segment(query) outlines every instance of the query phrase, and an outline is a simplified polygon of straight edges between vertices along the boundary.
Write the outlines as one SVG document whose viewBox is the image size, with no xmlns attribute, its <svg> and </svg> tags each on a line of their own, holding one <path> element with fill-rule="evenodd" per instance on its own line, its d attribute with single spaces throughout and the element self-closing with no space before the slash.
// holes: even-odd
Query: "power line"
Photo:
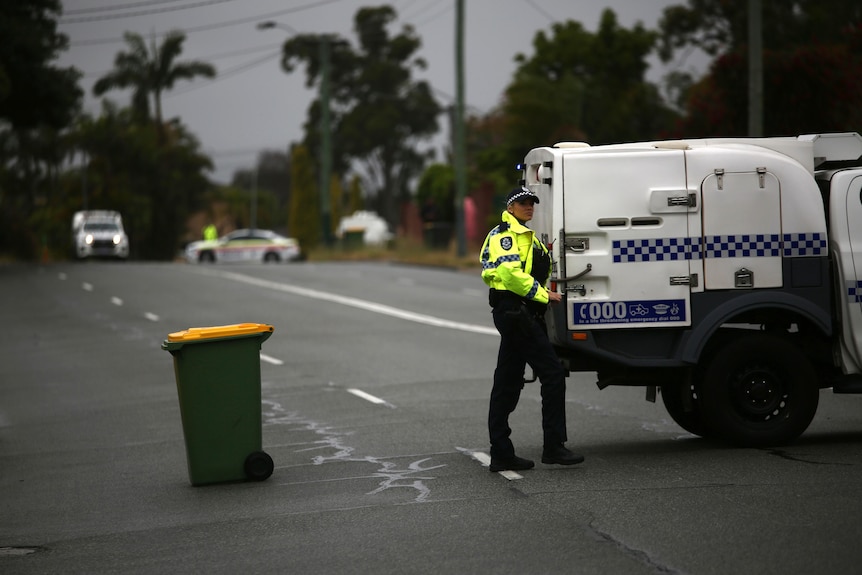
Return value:
<svg viewBox="0 0 862 575">
<path fill-rule="evenodd" d="M 67 16 L 77 16 L 77 15 L 128 9 L 132 8 L 184 1 L 185 0 L 150 0 L 148 1 L 143 1 L 126 4 L 110 6 L 90 8 L 66 10 L 63 10 L 63 14 Z"/>
<path fill-rule="evenodd" d="M 440 7 L 436 0 L 432 0 L 423 6 L 418 8 L 414 13 L 409 16 L 402 16 L 402 20 L 414 20 L 426 12 L 436 7 Z"/>
<path fill-rule="evenodd" d="M 234 1 L 235 0 L 205 0 L 195 3 L 175 7 L 132 12 L 124 14 L 110 15 L 92 16 L 73 18 L 61 18 L 59 23 L 66 24 L 74 24 L 98 21 L 113 20 L 141 16 L 166 13 L 178 11 Z"/>
<path fill-rule="evenodd" d="M 528 4 L 532 7 L 538 12 L 547 18 L 551 22 L 555 22 L 557 18 L 555 18 L 543 9 L 537 4 L 536 4 L 535 0 L 525 0 L 527 4 Z"/>
<path fill-rule="evenodd" d="M 209 87 L 214 83 L 244 72 L 261 65 L 281 55 L 281 52 L 279 51 L 234 67 L 218 74 L 214 79 L 190 86 L 184 89 L 177 89 L 165 94 L 163 97 L 167 98 L 187 93 L 203 87 Z"/>
<path fill-rule="evenodd" d="M 254 23 L 284 15 L 303 11 L 320 7 L 325 5 L 343 1 L 344 0 L 318 0 L 314 2 L 269 13 L 212 24 L 183 29 L 186 34 L 191 33 L 215 30 L 241 24 Z M 121 43 L 125 42 L 124 38 L 103 38 L 93 40 L 73 41 L 69 43 L 70 47 Z M 164 37 L 166 33 L 155 34 L 158 37 Z"/>
<path fill-rule="evenodd" d="M 445 5 L 443 9 L 423 20 L 419 22 L 417 22 L 416 26 L 422 26 L 427 24 L 435 20 L 445 14 L 450 12 L 455 8 L 450 3 L 449 5 Z"/>
<path fill-rule="evenodd" d="M 277 44 L 272 44 L 261 46 L 236 50 L 228 52 L 224 52 L 200 58 L 207 61 L 219 60 L 252 54 L 266 51 L 269 52 L 281 48 L 281 43 Z M 103 76 L 109 73 L 109 71 L 103 71 L 101 72 L 84 72 L 83 77 L 88 77 Z"/>
</svg>

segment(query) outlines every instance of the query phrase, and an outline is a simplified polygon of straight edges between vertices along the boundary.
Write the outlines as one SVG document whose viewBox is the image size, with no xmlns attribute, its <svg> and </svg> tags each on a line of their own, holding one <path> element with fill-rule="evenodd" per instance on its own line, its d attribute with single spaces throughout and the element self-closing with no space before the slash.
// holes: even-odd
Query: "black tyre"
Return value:
<svg viewBox="0 0 862 575">
<path fill-rule="evenodd" d="M 277 253 L 273 252 L 267 252 L 264 257 L 264 262 L 267 263 L 277 263 L 280 261 L 280 257 Z"/>
<path fill-rule="evenodd" d="M 199 262 L 204 263 L 215 263 L 215 256 L 213 252 L 209 251 L 203 251 L 198 255 Z"/>
<path fill-rule="evenodd" d="M 680 383 L 660 387 L 660 394 L 665 407 L 668 413 L 675 422 L 686 431 L 700 437 L 708 437 L 707 428 L 703 422 L 702 409 L 693 385 L 689 383 Z"/>
<path fill-rule="evenodd" d="M 759 447 L 784 444 L 794 440 L 805 431 L 815 415 L 819 399 L 819 387 L 816 374 L 810 362 L 799 348 L 781 337 L 762 333 L 755 333 L 733 340 L 714 354 L 708 364 L 702 381 L 695 385 L 704 422 L 711 435 L 740 446 Z"/>
<path fill-rule="evenodd" d="M 248 455 L 244 463 L 244 471 L 247 478 L 254 481 L 262 481 L 270 477 L 274 469 L 274 463 L 271 457 L 266 452 L 254 452 Z"/>
</svg>

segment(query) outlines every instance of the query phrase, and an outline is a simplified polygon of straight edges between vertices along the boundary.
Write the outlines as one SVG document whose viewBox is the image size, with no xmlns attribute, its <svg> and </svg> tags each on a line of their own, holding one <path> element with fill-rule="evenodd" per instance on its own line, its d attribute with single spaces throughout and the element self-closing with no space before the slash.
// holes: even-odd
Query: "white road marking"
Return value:
<svg viewBox="0 0 862 575">
<path fill-rule="evenodd" d="M 83 290 L 88 291 L 93 291 L 93 285 L 89 283 L 85 282 L 81 286 Z"/>
<path fill-rule="evenodd" d="M 64 280 L 67 279 L 67 275 L 64 273 L 60 273 L 59 272 L 58 277 L 60 280 Z"/>
<path fill-rule="evenodd" d="M 112 297 L 111 299 L 111 303 L 117 306 L 121 306 L 123 305 L 123 301 L 121 298 L 117 297 Z"/>
<path fill-rule="evenodd" d="M 151 321 L 156 322 L 160 319 L 158 315 L 148 312 L 147 312 L 143 314 L 145 318 Z"/>
<path fill-rule="evenodd" d="M 310 298 L 336 303 L 422 324 L 486 335 L 499 336 L 496 328 L 452 321 L 413 312 L 356 298 L 329 293 L 247 276 L 236 273 L 211 270 L 197 270 L 202 273 L 209 274 L 256 286 Z"/>
<path fill-rule="evenodd" d="M 489 467 L 491 459 L 489 455 L 483 452 L 468 452 L 470 456 L 477 460 L 484 466 Z M 509 480 L 514 480 L 523 479 L 523 476 L 511 470 L 505 470 L 497 473 Z"/>
<path fill-rule="evenodd" d="M 352 388 L 345 390 L 356 396 L 366 400 L 373 403 L 395 408 L 393 405 L 384 400 L 367 393 L 361 390 Z"/>
<path fill-rule="evenodd" d="M 524 477 L 513 471 L 509 470 L 499 471 L 498 473 L 505 478 L 509 480 L 516 480 L 521 479 Z"/>
<path fill-rule="evenodd" d="M 260 354 L 260 358 L 261 360 L 274 365 L 283 365 L 284 362 L 281 360 L 267 355 L 261 352 Z"/>
</svg>

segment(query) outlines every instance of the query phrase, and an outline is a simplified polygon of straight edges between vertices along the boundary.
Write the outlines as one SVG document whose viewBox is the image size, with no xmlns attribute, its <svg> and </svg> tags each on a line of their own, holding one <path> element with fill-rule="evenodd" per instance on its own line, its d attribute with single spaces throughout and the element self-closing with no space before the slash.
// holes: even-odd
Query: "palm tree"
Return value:
<svg viewBox="0 0 862 575">
<path fill-rule="evenodd" d="M 132 88 L 132 108 L 141 119 L 150 119 L 150 95 L 153 101 L 156 125 L 162 127 L 161 93 L 171 89 L 176 81 L 201 76 L 211 78 L 216 75 L 216 70 L 211 64 L 200 61 L 174 62 L 182 51 L 182 45 L 186 37 L 182 31 L 171 31 L 165 37 L 160 46 L 156 46 L 155 37 L 151 41 L 149 50 L 142 36 L 128 31 L 123 35 L 130 49 L 127 53 L 122 51 L 115 56 L 114 69 L 102 77 L 94 84 L 93 92 L 97 97 L 110 90 Z"/>
</svg>

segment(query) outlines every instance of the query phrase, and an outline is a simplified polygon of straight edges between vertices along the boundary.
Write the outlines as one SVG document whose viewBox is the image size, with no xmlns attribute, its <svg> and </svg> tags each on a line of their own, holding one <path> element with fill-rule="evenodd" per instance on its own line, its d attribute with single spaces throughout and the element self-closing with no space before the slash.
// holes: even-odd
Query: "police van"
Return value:
<svg viewBox="0 0 862 575">
<path fill-rule="evenodd" d="M 551 248 L 553 262 L 551 288 L 564 294 L 563 304 L 549 306 L 547 320 L 551 342 L 569 372 L 596 372 L 598 386 L 646 386 L 648 401 L 660 396 L 671 417 L 688 432 L 751 447 L 791 442 L 806 430 L 816 412 L 821 388 L 838 393 L 862 393 L 862 138 L 856 132 L 775 138 L 735 138 L 659 141 L 596 146 L 575 142 L 531 149 L 524 160 L 522 183 L 541 198 L 530 225 Z"/>
</svg>

